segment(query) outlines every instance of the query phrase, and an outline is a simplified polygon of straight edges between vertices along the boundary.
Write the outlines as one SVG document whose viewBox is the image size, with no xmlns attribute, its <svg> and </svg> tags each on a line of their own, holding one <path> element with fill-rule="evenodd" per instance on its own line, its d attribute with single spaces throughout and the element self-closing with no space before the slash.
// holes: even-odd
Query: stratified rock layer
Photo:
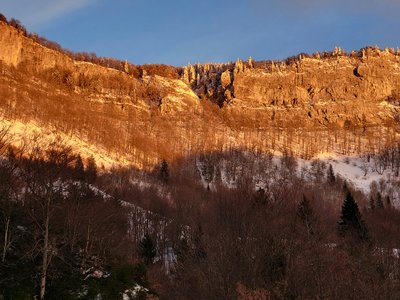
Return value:
<svg viewBox="0 0 400 300">
<path fill-rule="evenodd" d="M 339 151 L 346 153 L 374 151 L 397 139 L 400 105 L 400 55 L 392 49 L 381 50 L 369 47 L 346 56 L 339 48 L 328 54 L 303 55 L 286 62 L 255 62 L 250 58 L 246 61 L 238 60 L 234 63 L 218 64 L 190 65 L 181 69 L 181 79 L 172 79 L 143 72 L 139 78 L 129 75 L 129 66 L 125 61 L 124 72 L 90 63 L 75 61 L 63 53 L 41 46 L 14 28 L 0 21 L 0 101 L 3 118 L 34 122 L 70 134 L 75 134 L 86 141 L 138 165 L 151 164 L 163 157 L 177 158 L 204 151 L 223 151 L 231 147 L 261 151 L 278 150 L 308 156 L 320 151 Z"/>
</svg>

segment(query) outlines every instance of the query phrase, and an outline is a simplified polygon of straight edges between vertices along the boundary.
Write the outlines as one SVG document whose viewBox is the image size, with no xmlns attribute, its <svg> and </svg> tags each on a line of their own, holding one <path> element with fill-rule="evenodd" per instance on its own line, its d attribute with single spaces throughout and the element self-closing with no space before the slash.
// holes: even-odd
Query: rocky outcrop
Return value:
<svg viewBox="0 0 400 300">
<path fill-rule="evenodd" d="M 223 64 L 199 64 L 178 68 L 167 66 L 160 72 L 154 65 L 141 68 L 140 76 L 131 75 L 128 62 L 123 63 L 121 71 L 91 63 L 76 61 L 64 54 L 40 45 L 17 30 L 0 21 L 0 111 L 5 118 L 29 121 L 67 133 L 73 133 L 81 137 L 88 144 L 96 144 L 98 148 L 114 151 L 116 156 L 124 155 L 124 161 L 134 163 L 141 167 L 152 165 L 160 158 L 176 158 L 195 153 L 207 151 L 223 151 L 230 148 L 288 151 L 308 157 L 319 151 L 333 150 L 348 153 L 372 151 L 398 138 L 400 115 L 400 53 L 391 49 L 366 48 L 348 55 L 338 48 L 331 53 L 317 53 L 312 56 L 303 54 L 285 61 L 272 61 L 258 62 L 251 59 Z M 179 70 L 180 79 L 173 79 Z"/>
<path fill-rule="evenodd" d="M 219 64 L 190 65 L 183 68 L 181 79 L 193 89 L 199 97 L 209 99 L 217 103 L 221 106 L 234 97 L 233 83 L 236 75 L 245 71 L 253 68 L 253 59 L 250 57 L 248 61 L 244 63 L 242 60 L 238 59 L 235 63 Z"/>
<path fill-rule="evenodd" d="M 250 70 L 236 74 L 233 85 L 233 92 L 236 98 L 250 108 L 264 107 L 278 109 L 286 109 L 290 111 L 302 111 L 311 118 L 316 118 L 323 125 L 335 124 L 343 126 L 346 120 L 350 121 L 355 125 L 359 125 L 363 122 L 379 124 L 383 121 L 390 121 L 399 111 L 396 102 L 400 85 L 400 57 L 385 51 L 376 50 L 365 55 L 362 59 L 343 56 L 339 56 L 323 60 L 311 58 L 302 59 L 294 64 L 281 71 L 270 72 L 262 69 Z M 383 111 L 381 106 L 385 103 L 392 105 L 391 110 Z M 314 113 L 322 110 L 323 114 Z M 363 116 L 360 121 L 359 115 Z"/>
<path fill-rule="evenodd" d="M 159 101 L 158 105 L 161 113 L 171 115 L 169 114 L 186 113 L 202 113 L 202 108 L 200 104 L 199 99 L 193 91 L 185 84 L 180 80 L 175 80 L 167 79 L 163 77 L 155 75 L 156 76 L 147 76 L 143 77 L 143 81 L 146 85 L 148 89 L 157 90 L 162 91 L 159 95 Z"/>
<path fill-rule="evenodd" d="M 140 78 L 128 75 L 129 65 L 126 60 L 123 65 L 124 71 L 104 67 L 92 63 L 74 60 L 64 54 L 38 44 L 18 30 L 0 21 L 0 62 L 26 72 L 43 76 L 50 82 L 64 86 L 78 94 L 82 94 L 95 101 L 106 102 L 115 102 L 125 105 L 133 104 L 147 110 L 152 109 L 155 105 L 163 113 L 167 114 L 182 111 L 191 111 L 199 109 L 198 98 L 189 87 L 179 80 L 154 75 L 148 76 L 146 69 L 154 66 L 143 66 Z M 172 98 L 173 105 L 170 104 Z"/>
<path fill-rule="evenodd" d="M 63 54 L 43 46 L 26 37 L 18 30 L 0 21 L 0 59 L 2 62 L 15 67 L 22 66 L 34 71 L 39 72 L 52 69 L 54 68 L 67 69 L 77 74 L 82 73 L 88 75 L 92 75 L 100 73 L 114 74 L 119 73 L 117 70 L 109 68 L 102 68 L 96 65 L 90 63 L 74 61 L 66 55 Z"/>
<path fill-rule="evenodd" d="M 270 62 L 257 67 L 251 57 L 246 63 L 240 60 L 230 64 L 219 64 L 188 66 L 192 74 L 201 80 L 186 80 L 185 75 L 182 79 L 189 84 L 200 97 L 206 97 L 231 110 L 256 110 L 260 113 L 275 115 L 281 110 L 304 121 L 299 122 L 299 126 L 306 125 L 312 126 L 319 125 L 337 125 L 341 127 L 350 122 L 354 126 L 362 126 L 366 123 L 375 124 L 392 120 L 398 116 L 398 105 L 400 86 L 400 55 L 392 49 L 386 49 L 382 51 L 376 48 L 371 47 L 347 55 L 339 48 L 335 48 L 331 54 L 324 53 L 324 58 L 318 53 L 311 57 L 304 55 L 300 55 L 292 62 Z M 390 109 L 383 112 L 382 105 Z M 381 111 L 380 115 L 375 113 Z"/>
<path fill-rule="evenodd" d="M 234 87 L 234 93 L 237 98 L 270 105 L 297 105 L 312 102 L 317 103 L 321 101 L 354 101 L 371 100 L 380 101 L 388 99 L 399 87 L 400 71 L 399 57 L 382 53 L 378 56 L 362 60 L 345 57 L 330 60 L 304 59 L 283 71 L 270 72 L 260 69 L 239 73 L 235 76 Z"/>
</svg>

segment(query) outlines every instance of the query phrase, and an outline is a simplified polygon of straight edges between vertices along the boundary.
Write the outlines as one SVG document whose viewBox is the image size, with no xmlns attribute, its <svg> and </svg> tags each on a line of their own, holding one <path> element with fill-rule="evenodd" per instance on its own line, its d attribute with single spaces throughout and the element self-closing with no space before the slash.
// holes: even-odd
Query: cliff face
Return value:
<svg viewBox="0 0 400 300">
<path fill-rule="evenodd" d="M 260 151 L 285 150 L 308 156 L 320 151 L 364 152 L 376 150 L 385 143 L 397 139 L 400 105 L 400 55 L 392 50 L 364 49 L 355 55 L 347 56 L 338 51 L 322 59 L 318 57 L 301 57 L 288 63 L 280 62 L 255 62 L 251 59 L 234 63 L 196 65 L 183 68 L 180 79 L 173 79 L 144 73 L 138 78 L 124 72 L 86 62 L 75 61 L 63 53 L 41 46 L 14 28 L 0 22 L 0 101 L 3 118 L 34 122 L 45 128 L 50 128 L 78 137 L 87 143 L 105 149 L 126 163 L 134 163 L 140 166 L 147 164 L 151 165 L 162 157 L 175 158 L 203 151 L 220 151 L 231 147 L 256 149 Z"/>
<path fill-rule="evenodd" d="M 118 102 L 129 104 L 133 103 L 138 104 L 144 109 L 148 109 L 157 103 L 162 109 L 171 112 L 175 111 L 173 107 L 166 108 L 173 94 L 178 94 L 182 103 L 177 103 L 175 108 L 178 110 L 190 104 L 196 109 L 198 105 L 198 99 L 189 88 L 178 80 L 168 79 L 156 75 L 152 76 L 145 76 L 140 80 L 125 73 L 112 68 L 107 68 L 87 62 L 75 61 L 66 55 L 43 46 L 22 35 L 18 30 L 0 21 L 0 60 L 6 65 L 22 69 L 36 75 L 46 74 L 49 81 L 63 84 L 77 93 L 93 99 Z"/>
<path fill-rule="evenodd" d="M 226 106 L 233 110 L 261 110 L 265 113 L 276 114 L 283 110 L 287 115 L 300 120 L 299 126 L 307 125 L 314 126 L 318 124 L 328 126 L 336 125 L 340 127 L 351 124 L 355 126 L 360 126 L 378 124 L 398 118 L 400 94 L 400 55 L 388 50 L 384 51 L 372 48 L 361 51 L 360 57 L 351 57 L 343 55 L 337 55 L 326 59 L 308 58 L 301 58 L 297 61 L 289 65 L 273 62 L 266 68 L 254 68 L 251 60 L 245 63 L 239 61 L 232 65 L 191 66 L 187 68 L 192 76 L 181 78 L 193 86 L 194 90 L 201 96 L 214 98 L 221 106 Z"/>
<path fill-rule="evenodd" d="M 396 102 L 400 85 L 400 67 L 398 57 L 380 52 L 377 57 L 372 57 L 361 60 L 356 60 L 345 57 L 339 57 L 330 61 L 322 61 L 314 59 L 304 59 L 288 70 L 271 74 L 260 71 L 239 74 L 233 84 L 235 97 L 242 99 L 253 106 L 260 107 L 264 105 L 275 107 L 283 107 L 294 110 L 299 109 L 310 118 L 315 118 L 320 124 L 327 125 L 335 124 L 342 127 L 347 120 L 358 127 L 364 123 L 379 124 L 383 121 L 390 121 L 398 110 L 395 106 L 390 110 L 381 110 L 380 105 Z M 380 116 L 377 112 L 381 112 Z"/>
<path fill-rule="evenodd" d="M 16 29 L 0 21 L 0 41 L 1 45 L 0 50 L 0 59 L 5 63 L 16 67 L 23 63 L 27 64 L 38 70 L 41 69 L 48 69 L 56 67 L 66 67 L 67 65 L 71 66 L 73 64 L 73 60 L 64 55 L 59 55 L 54 51 L 38 44 L 33 42 L 30 38 L 24 37 L 22 33 Z"/>
</svg>

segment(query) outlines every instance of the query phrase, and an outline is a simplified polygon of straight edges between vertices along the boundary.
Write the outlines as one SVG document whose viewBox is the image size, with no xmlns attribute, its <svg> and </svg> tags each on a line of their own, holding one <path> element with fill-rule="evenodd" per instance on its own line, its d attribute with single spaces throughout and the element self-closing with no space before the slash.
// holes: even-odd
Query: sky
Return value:
<svg viewBox="0 0 400 300">
<path fill-rule="evenodd" d="M 65 48 L 75 51 L 95 52 L 99 56 L 113 57 L 136 64 L 153 63 L 161 63 L 179 66 L 190 63 L 223 62 L 233 61 L 239 58 L 246 59 L 250 56 L 257 60 L 282 59 L 304 52 L 311 53 L 318 51 L 331 50 L 337 46 L 349 51 L 371 45 L 382 47 L 400 47 L 400 0 L 111 0 L 0 0 L 0 10 L 8 19 L 13 18 L 20 20 L 30 32 L 34 32 L 60 44 Z"/>
</svg>

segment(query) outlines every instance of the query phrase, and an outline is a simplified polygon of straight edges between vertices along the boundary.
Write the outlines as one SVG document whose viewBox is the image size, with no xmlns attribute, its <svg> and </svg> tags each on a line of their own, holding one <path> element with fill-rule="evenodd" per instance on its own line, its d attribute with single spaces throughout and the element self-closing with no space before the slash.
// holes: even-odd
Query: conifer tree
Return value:
<svg viewBox="0 0 400 300">
<path fill-rule="evenodd" d="M 96 181 L 97 177 L 97 168 L 95 160 L 92 156 L 88 158 L 87 165 L 85 172 L 86 174 L 86 178 L 89 183 L 93 183 Z"/>
<path fill-rule="evenodd" d="M 327 171 L 327 182 L 330 183 L 334 183 L 336 179 L 333 171 L 332 165 L 330 164 Z"/>
<path fill-rule="evenodd" d="M 79 180 L 83 180 L 84 178 L 85 173 L 84 166 L 82 159 L 80 155 L 79 154 L 76 158 L 74 168 L 74 174 L 76 179 Z"/>
<path fill-rule="evenodd" d="M 169 179 L 169 167 L 167 161 L 164 159 L 163 159 L 160 166 L 159 173 L 159 178 L 162 182 L 167 183 L 168 183 Z"/>
<path fill-rule="evenodd" d="M 347 195 L 348 192 L 349 194 L 349 189 L 347 183 L 346 179 L 345 181 L 344 179 L 342 190 L 343 188 L 343 192 Z"/>
<path fill-rule="evenodd" d="M 375 208 L 375 201 L 373 197 L 371 195 L 370 199 L 369 204 L 371 210 L 374 210 Z"/>
<path fill-rule="evenodd" d="M 362 219 L 358 206 L 350 192 L 347 192 L 347 195 L 342 206 L 342 209 L 340 219 L 338 223 L 338 230 L 340 234 L 344 236 L 348 233 L 354 235 L 360 239 L 363 240 L 367 239 L 367 229 Z"/>
<path fill-rule="evenodd" d="M 193 232 L 192 239 L 192 258 L 193 258 L 195 262 L 199 262 L 204 259 L 205 259 L 207 255 L 203 242 L 203 230 L 201 225 L 198 225 L 197 229 Z"/>
<path fill-rule="evenodd" d="M 386 196 L 386 205 L 389 209 L 391 206 L 391 200 L 389 196 Z"/>
<path fill-rule="evenodd" d="M 156 250 L 154 242 L 152 238 L 149 234 L 146 233 L 144 237 L 141 241 L 139 245 L 139 254 L 140 256 L 143 260 L 146 265 L 148 265 L 152 264 L 156 255 Z"/>
<path fill-rule="evenodd" d="M 384 204 L 383 203 L 381 194 L 378 191 L 377 196 L 377 198 L 375 204 L 376 204 L 376 208 L 379 209 L 384 208 Z"/>
</svg>

